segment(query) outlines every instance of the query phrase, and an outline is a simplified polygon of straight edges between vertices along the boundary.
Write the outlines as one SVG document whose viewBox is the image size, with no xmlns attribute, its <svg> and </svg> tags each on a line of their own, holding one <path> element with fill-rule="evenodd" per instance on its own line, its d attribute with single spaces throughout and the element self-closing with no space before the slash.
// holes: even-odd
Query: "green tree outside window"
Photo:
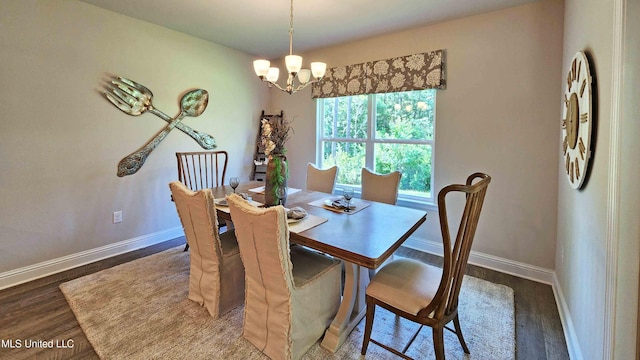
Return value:
<svg viewBox="0 0 640 360">
<path fill-rule="evenodd" d="M 432 197 L 432 171 L 435 122 L 435 90 L 419 90 L 406 92 L 364 95 L 319 99 L 319 146 L 322 167 L 336 165 L 340 168 L 337 183 L 343 185 L 360 186 L 361 168 L 366 166 L 379 173 L 387 173 L 398 170 L 403 174 L 400 185 L 400 196 L 427 198 Z"/>
</svg>

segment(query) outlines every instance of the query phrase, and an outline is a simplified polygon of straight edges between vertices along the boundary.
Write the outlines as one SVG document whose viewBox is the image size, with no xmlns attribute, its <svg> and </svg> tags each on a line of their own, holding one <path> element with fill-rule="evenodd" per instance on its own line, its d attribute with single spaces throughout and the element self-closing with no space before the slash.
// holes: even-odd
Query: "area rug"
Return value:
<svg viewBox="0 0 640 360">
<path fill-rule="evenodd" d="M 241 336 L 243 311 L 242 306 L 216 320 L 212 319 L 204 308 L 187 299 L 188 287 L 189 253 L 178 247 L 61 284 L 60 287 L 84 332 L 98 355 L 103 359 L 267 359 L 262 353 Z M 465 355 L 455 335 L 445 329 L 445 350 L 447 359 L 515 359 L 515 334 L 513 289 L 468 276 L 464 280 L 460 296 L 459 314 L 464 335 L 472 355 Z M 378 307 L 372 337 L 397 347 L 402 348 L 418 326 Z M 334 354 L 315 344 L 302 359 L 363 359 L 360 354 L 364 324 L 364 319 L 354 330 L 339 351 Z M 434 359 L 431 330 L 425 326 L 407 354 L 417 359 Z M 397 358 L 371 343 L 365 359 L 392 359 Z"/>
</svg>

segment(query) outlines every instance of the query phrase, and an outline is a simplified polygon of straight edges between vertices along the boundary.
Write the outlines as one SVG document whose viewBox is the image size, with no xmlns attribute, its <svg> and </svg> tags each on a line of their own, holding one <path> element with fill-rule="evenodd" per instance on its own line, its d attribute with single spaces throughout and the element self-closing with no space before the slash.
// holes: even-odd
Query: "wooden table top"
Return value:
<svg viewBox="0 0 640 360">
<path fill-rule="evenodd" d="M 426 219 L 426 212 L 414 209 L 368 201 L 372 205 L 353 214 L 337 213 L 320 207 L 309 205 L 309 202 L 333 196 L 331 194 L 302 190 L 289 195 L 285 205 L 289 208 L 299 206 L 305 209 L 308 213 L 328 219 L 325 223 L 299 233 L 290 233 L 290 241 L 368 268 L 378 268 Z M 264 185 L 264 182 L 247 182 L 240 185 L 235 192 L 246 192 L 250 189 Z M 216 198 L 222 197 L 232 192 L 230 186 L 225 186 L 212 189 Z M 254 200 L 260 202 L 264 202 L 264 194 L 249 193 Z M 219 211 L 218 215 L 220 219 L 230 220 L 229 214 Z M 333 197 L 338 198 L 338 194 Z"/>
</svg>

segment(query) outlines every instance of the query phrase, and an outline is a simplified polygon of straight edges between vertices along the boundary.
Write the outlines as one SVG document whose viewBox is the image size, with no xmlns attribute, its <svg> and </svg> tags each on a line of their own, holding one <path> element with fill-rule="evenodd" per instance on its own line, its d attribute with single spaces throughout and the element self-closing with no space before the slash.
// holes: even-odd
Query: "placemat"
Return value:
<svg viewBox="0 0 640 360">
<path fill-rule="evenodd" d="M 309 205 L 324 208 L 324 209 L 338 213 L 348 214 L 351 215 L 356 213 L 362 210 L 371 205 L 369 202 L 359 199 L 355 199 L 355 198 L 351 200 L 351 205 L 356 207 L 349 212 L 345 212 L 344 209 L 338 209 L 331 206 L 326 205 L 325 203 L 328 199 L 329 202 L 340 199 L 342 197 L 332 196 L 324 198 L 308 203 Z"/>
<path fill-rule="evenodd" d="M 224 205 L 219 203 L 222 201 L 226 201 L 226 198 L 217 198 L 215 199 L 214 200 L 216 205 L 216 209 L 223 212 L 228 213 L 230 213 L 230 209 L 229 209 L 228 205 Z M 260 202 L 258 202 L 253 200 L 252 199 L 251 204 L 257 207 L 264 205 Z"/>
<path fill-rule="evenodd" d="M 251 192 L 259 194 L 264 194 L 265 190 L 265 186 L 261 186 L 259 187 L 254 188 L 247 190 L 250 192 Z M 288 195 L 301 191 L 301 189 L 295 188 L 288 188 L 287 193 Z"/>
<path fill-rule="evenodd" d="M 304 219 L 296 221 L 297 220 L 288 219 L 288 223 L 289 231 L 295 233 L 299 233 L 319 225 L 323 223 L 328 221 L 328 219 L 319 216 L 308 214 Z"/>
<path fill-rule="evenodd" d="M 319 216 L 308 214 L 304 219 L 298 221 L 290 219 L 288 219 L 289 231 L 294 233 L 298 233 L 309 229 L 328 221 L 328 219 Z M 226 198 L 215 198 L 216 205 L 216 209 L 226 213 L 230 213 L 229 207 L 218 203 Z M 252 200 L 251 204 L 257 207 L 264 205 L 262 203 Z"/>
</svg>

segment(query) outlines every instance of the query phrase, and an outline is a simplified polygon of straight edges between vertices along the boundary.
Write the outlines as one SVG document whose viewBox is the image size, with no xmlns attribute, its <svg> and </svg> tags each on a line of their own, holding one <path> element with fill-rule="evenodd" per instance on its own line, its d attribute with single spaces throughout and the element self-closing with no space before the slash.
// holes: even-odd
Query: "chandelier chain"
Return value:
<svg viewBox="0 0 640 360">
<path fill-rule="evenodd" d="M 290 51 L 289 55 L 291 55 L 293 54 L 292 50 L 293 34 L 293 0 L 291 0 L 290 11 L 290 27 L 289 31 L 290 43 Z"/>
</svg>

